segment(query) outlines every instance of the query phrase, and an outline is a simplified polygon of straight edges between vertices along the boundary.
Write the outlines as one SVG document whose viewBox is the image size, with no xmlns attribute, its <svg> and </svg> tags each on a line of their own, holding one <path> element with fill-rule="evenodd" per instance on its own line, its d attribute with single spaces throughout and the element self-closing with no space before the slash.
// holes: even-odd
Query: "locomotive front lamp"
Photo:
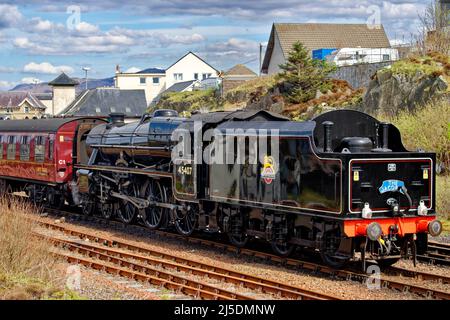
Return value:
<svg viewBox="0 0 450 320">
<path fill-rule="evenodd" d="M 362 210 L 362 218 L 367 219 L 373 218 L 372 217 L 372 211 L 370 207 L 369 203 L 366 202 L 364 205 L 364 208 Z"/>
<path fill-rule="evenodd" d="M 417 212 L 419 216 L 426 216 L 428 212 L 428 210 L 423 200 L 421 200 L 419 205 L 417 209 Z"/>
<path fill-rule="evenodd" d="M 441 234 L 442 230 L 442 223 L 438 220 L 434 220 L 428 224 L 428 231 L 431 236 L 435 237 Z"/>
<path fill-rule="evenodd" d="M 375 222 L 371 222 L 373 223 L 369 224 L 366 230 L 367 236 L 370 240 L 375 241 L 379 239 L 381 237 L 382 233 L 382 229 L 379 223 Z"/>
</svg>

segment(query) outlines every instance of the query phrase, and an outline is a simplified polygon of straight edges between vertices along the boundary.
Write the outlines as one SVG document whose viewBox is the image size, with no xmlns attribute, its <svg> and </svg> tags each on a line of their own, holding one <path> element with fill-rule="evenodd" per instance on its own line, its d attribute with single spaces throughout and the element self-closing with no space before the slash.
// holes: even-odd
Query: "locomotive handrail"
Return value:
<svg viewBox="0 0 450 320">
<path fill-rule="evenodd" d="M 86 134 L 86 136 L 97 138 L 102 138 L 106 136 L 109 137 L 128 137 L 126 136 L 135 137 L 143 137 L 151 135 L 166 135 L 168 136 L 172 134 L 173 133 L 147 133 L 143 134 L 125 133 L 108 133 L 110 132 L 103 134 Z"/>
<path fill-rule="evenodd" d="M 107 145 L 98 144 L 94 145 L 91 145 L 92 148 L 103 148 L 128 149 L 148 150 L 169 150 L 172 148 L 168 147 L 152 147 L 140 146 L 136 146 L 116 145 Z"/>
</svg>

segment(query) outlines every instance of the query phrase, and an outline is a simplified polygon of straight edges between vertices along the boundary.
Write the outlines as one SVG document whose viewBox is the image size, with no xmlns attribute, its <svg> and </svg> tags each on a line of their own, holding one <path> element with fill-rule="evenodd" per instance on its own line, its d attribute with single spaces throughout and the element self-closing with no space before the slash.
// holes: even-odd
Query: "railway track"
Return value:
<svg viewBox="0 0 450 320">
<path fill-rule="evenodd" d="M 448 266 L 450 265 L 450 244 L 447 244 L 433 241 L 429 241 L 428 246 L 428 251 L 426 254 L 418 256 L 418 260 L 426 262 L 430 264 L 434 264 Z"/>
<path fill-rule="evenodd" d="M 241 249 L 225 244 L 197 238 L 187 238 L 168 232 L 158 231 L 158 233 L 162 232 L 165 236 L 175 238 L 180 238 L 187 242 L 210 246 L 227 252 L 231 252 L 245 256 L 257 258 L 295 268 L 309 271 L 343 279 L 359 281 L 364 283 L 371 279 L 369 275 L 348 270 L 338 270 L 316 263 L 289 258 L 285 258 L 262 252 L 249 249 Z M 72 228 L 49 222 L 45 222 L 39 218 L 39 222 L 47 227 L 61 231 L 67 234 L 99 243 L 107 247 L 113 247 L 140 253 L 157 255 L 161 258 L 170 259 L 178 263 L 191 264 L 192 267 L 199 267 L 195 261 L 186 261 L 186 259 L 177 260 L 178 258 L 164 252 L 157 252 L 137 246 L 127 241 L 119 239 L 106 239 L 94 234 L 90 234 L 78 231 Z M 382 287 L 402 292 L 409 292 L 429 298 L 450 300 L 450 293 L 445 292 L 407 283 L 381 278 L 380 283 Z M 229 271 L 219 269 L 213 266 L 203 267 L 206 268 L 211 268 L 210 270 L 217 273 Z M 422 279 L 433 280 L 438 280 L 437 275 L 432 279 L 433 275 L 427 276 L 422 273 Z M 419 278 L 419 272 L 414 273 Z"/>
<path fill-rule="evenodd" d="M 409 277 L 414 278 L 420 280 L 425 280 L 434 281 L 445 284 L 450 284 L 450 277 L 442 275 L 429 273 L 427 272 L 416 271 L 394 266 L 391 266 L 387 271 L 390 275 L 390 273 L 404 276 L 405 277 Z"/>
<path fill-rule="evenodd" d="M 62 226 L 39 221 L 50 229 L 56 229 L 69 235 L 91 240 L 96 245 L 82 241 L 76 241 L 51 237 L 45 237 L 55 244 L 69 250 L 86 256 L 90 258 L 110 262 L 107 266 L 96 261 L 92 266 L 96 269 L 104 267 L 106 271 L 149 282 L 152 284 L 161 285 L 161 281 L 168 281 L 173 282 L 168 289 L 172 289 L 174 283 L 179 285 L 188 284 L 188 289 L 182 292 L 198 297 L 205 297 L 209 299 L 215 295 L 220 299 L 227 298 L 231 299 L 248 300 L 252 299 L 251 297 L 216 288 L 202 282 L 194 281 L 162 271 L 161 268 L 212 279 L 239 287 L 246 288 L 250 290 L 272 295 L 279 298 L 302 300 L 337 300 L 338 298 L 278 282 L 239 272 L 178 257 L 164 252 L 134 247 L 120 242 L 102 239 L 93 235 L 70 230 Z M 131 253 L 113 248 L 113 246 L 133 251 L 138 250 L 146 255 Z M 123 267 L 133 270 L 125 272 L 110 265 L 111 263 Z M 78 257 L 64 255 L 64 257 L 71 262 L 77 262 Z M 81 264 L 90 266 L 91 260 L 87 261 L 80 259 Z M 148 277 L 143 280 L 142 275 Z M 192 287 L 198 290 L 193 292 Z M 202 291 L 198 291 L 201 287 Z"/>
</svg>

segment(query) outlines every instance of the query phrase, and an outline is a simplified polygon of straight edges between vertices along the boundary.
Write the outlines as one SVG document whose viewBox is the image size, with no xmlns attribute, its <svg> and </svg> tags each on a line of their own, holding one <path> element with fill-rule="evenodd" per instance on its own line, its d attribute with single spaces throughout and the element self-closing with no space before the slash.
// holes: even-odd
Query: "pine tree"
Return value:
<svg viewBox="0 0 450 320">
<path fill-rule="evenodd" d="M 286 63 L 279 66 L 282 71 L 277 77 L 284 82 L 284 85 L 287 90 L 285 94 L 286 98 L 292 103 L 302 103 L 312 99 L 316 96 L 317 90 L 321 89 L 327 82 L 327 76 L 336 69 L 335 67 L 325 62 L 326 61 L 312 59 L 309 52 L 300 42 L 295 42 Z"/>
</svg>

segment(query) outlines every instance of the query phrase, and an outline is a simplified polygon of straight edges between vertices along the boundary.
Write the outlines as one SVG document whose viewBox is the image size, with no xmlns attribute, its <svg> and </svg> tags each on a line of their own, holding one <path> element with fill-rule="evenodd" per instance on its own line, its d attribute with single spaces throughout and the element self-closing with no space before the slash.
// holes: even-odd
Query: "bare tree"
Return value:
<svg viewBox="0 0 450 320">
<path fill-rule="evenodd" d="M 423 54 L 429 51 L 438 52 L 449 56 L 450 51 L 450 35 L 449 16 L 449 12 L 442 3 L 442 0 L 432 0 L 426 8 L 424 13 L 418 16 L 421 22 L 420 26 L 419 35 L 417 41 L 418 50 Z"/>
</svg>

